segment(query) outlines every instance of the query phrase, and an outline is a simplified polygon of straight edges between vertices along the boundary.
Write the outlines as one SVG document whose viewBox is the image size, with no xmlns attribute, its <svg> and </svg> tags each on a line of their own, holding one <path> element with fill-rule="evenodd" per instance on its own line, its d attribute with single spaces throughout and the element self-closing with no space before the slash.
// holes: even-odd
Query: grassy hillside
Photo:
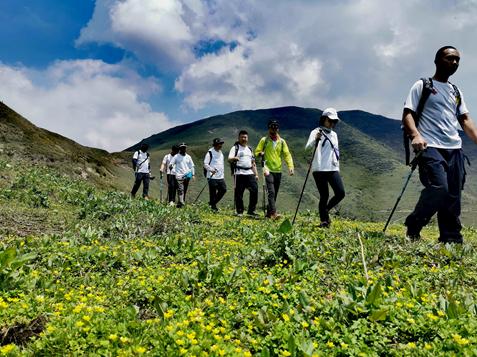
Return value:
<svg viewBox="0 0 477 357">
<path fill-rule="evenodd" d="M 58 134 L 39 128 L 18 114 L 6 105 L 0 101 L 0 158 L 15 160 L 25 166 L 38 165 L 52 167 L 64 173 L 87 180 L 98 186 L 124 189 L 129 188 L 131 174 L 125 154 L 111 154 L 103 150 L 83 146 Z"/>
<path fill-rule="evenodd" d="M 357 218 L 367 220 L 384 220 L 401 190 L 405 177 L 409 171 L 403 164 L 404 159 L 400 126 L 398 121 L 360 111 L 347 111 L 339 113 L 342 119 L 337 128 L 342 156 L 341 167 L 347 196 L 339 208 L 339 213 L 349 218 Z M 256 146 L 261 136 L 265 135 L 268 120 L 273 117 L 280 121 L 282 135 L 288 142 L 294 157 L 297 168 L 295 177 L 284 176 L 283 187 L 277 204 L 280 211 L 294 211 L 301 190 L 311 154 L 304 152 L 304 146 L 311 130 L 316 127 L 321 111 L 316 109 L 310 109 L 295 107 L 285 107 L 272 109 L 249 111 L 241 111 L 212 117 L 176 127 L 142 140 L 152 147 L 153 168 L 157 171 L 161 160 L 173 144 L 184 141 L 189 144 L 189 152 L 192 156 L 197 167 L 201 170 L 204 155 L 214 137 L 221 137 L 225 139 L 224 152 L 228 152 L 235 141 L 238 131 L 244 128 L 250 133 L 250 145 Z M 477 216 L 474 208 L 477 203 L 477 171 L 474 164 L 470 169 L 464 196 L 463 222 L 467 224 L 477 226 Z M 413 207 L 421 188 L 416 174 L 394 218 L 398 221 L 403 221 Z M 312 178 L 305 192 L 302 208 L 306 210 L 315 210 L 318 202 L 318 194 Z M 199 175 L 198 180 L 192 184 L 190 199 L 195 199 L 197 193 L 205 184 L 204 178 Z M 472 160 L 477 158 L 477 147 L 467 141 L 463 144 Z M 232 207 L 232 193 L 230 189 L 224 202 Z M 158 198 L 158 182 L 153 184 L 152 194 Z M 227 183 L 229 188 L 233 187 L 232 178 L 227 176 Z M 136 150 L 139 144 L 127 150 Z M 205 202 L 207 191 L 202 198 Z"/>
<path fill-rule="evenodd" d="M 464 233 L 466 243 L 462 246 L 443 246 L 436 243 L 436 231 L 432 226 L 424 231 L 424 240 L 412 243 L 404 239 L 402 225 L 393 225 L 386 236 L 381 233 L 382 224 L 337 219 L 330 230 L 319 229 L 317 216 L 308 213 L 300 215 L 294 228 L 287 223 L 235 218 L 229 210 L 215 215 L 202 206 L 190 206 L 180 210 L 152 201 L 132 200 L 124 193 L 100 190 L 83 180 L 73 179 L 50 168 L 21 169 L 11 161 L 0 161 L 0 176 L 10 178 L 1 182 L 0 209 L 8 207 L 13 214 L 26 211 L 47 219 L 36 222 L 34 229 L 21 238 L 22 222 L 9 222 L 0 226 L 0 355 L 76 355 L 231 356 L 379 356 L 383 355 L 406 356 L 474 355 L 477 344 L 476 265 L 477 230 L 467 228 Z"/>
</svg>

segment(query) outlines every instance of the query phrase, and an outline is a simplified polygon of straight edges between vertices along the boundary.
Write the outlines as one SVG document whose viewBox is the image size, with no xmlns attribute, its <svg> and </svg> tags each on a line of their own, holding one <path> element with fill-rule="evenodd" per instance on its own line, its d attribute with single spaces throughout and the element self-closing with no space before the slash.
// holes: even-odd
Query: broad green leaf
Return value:
<svg viewBox="0 0 477 357">
<path fill-rule="evenodd" d="M 286 234 L 287 233 L 291 232 L 293 228 L 291 223 L 289 219 L 287 219 L 283 221 L 278 230 L 278 232 Z"/>
<path fill-rule="evenodd" d="M 378 281 L 371 290 L 368 294 L 366 298 L 366 302 L 369 304 L 374 305 L 381 296 L 382 295 L 382 291 L 380 282 Z"/>
<path fill-rule="evenodd" d="M 385 320 L 388 314 L 388 309 L 386 308 L 384 309 L 382 309 L 374 311 L 373 312 L 370 316 L 370 319 L 374 321 L 381 321 Z"/>
</svg>

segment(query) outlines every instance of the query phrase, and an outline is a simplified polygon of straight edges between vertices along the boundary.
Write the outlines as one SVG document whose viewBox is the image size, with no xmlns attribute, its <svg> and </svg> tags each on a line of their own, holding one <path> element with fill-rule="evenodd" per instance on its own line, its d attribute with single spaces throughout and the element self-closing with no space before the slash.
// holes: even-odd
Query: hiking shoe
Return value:
<svg viewBox="0 0 477 357">
<path fill-rule="evenodd" d="M 175 204 L 175 202 L 174 201 L 170 201 L 169 204 L 169 206 L 174 206 Z"/>
<path fill-rule="evenodd" d="M 243 217 L 243 213 L 238 213 L 238 212 L 234 214 L 236 217 Z"/>
<path fill-rule="evenodd" d="M 248 212 L 247 215 L 252 218 L 257 218 L 261 216 L 255 212 Z"/>
<path fill-rule="evenodd" d="M 321 228 L 329 228 L 330 226 L 330 222 L 324 221 L 323 222 L 322 221 L 318 227 Z"/>
<path fill-rule="evenodd" d="M 420 229 L 416 229 L 411 227 L 407 227 L 406 236 L 406 237 L 412 241 L 417 241 L 421 239 L 420 233 Z"/>
<path fill-rule="evenodd" d="M 214 212 L 216 213 L 220 210 L 218 208 L 214 206 L 215 207 L 210 207 L 210 209 Z"/>
<path fill-rule="evenodd" d="M 271 214 L 270 214 L 269 218 L 273 220 L 276 220 L 281 218 L 281 215 L 275 212 Z"/>
</svg>

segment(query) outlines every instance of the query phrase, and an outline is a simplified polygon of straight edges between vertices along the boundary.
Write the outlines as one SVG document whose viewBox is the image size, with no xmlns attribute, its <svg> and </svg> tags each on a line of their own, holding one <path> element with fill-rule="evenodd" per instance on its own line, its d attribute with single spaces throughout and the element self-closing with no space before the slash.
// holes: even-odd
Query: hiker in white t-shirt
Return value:
<svg viewBox="0 0 477 357">
<path fill-rule="evenodd" d="M 310 134 L 308 141 L 306 145 L 306 149 L 314 148 L 317 144 L 315 155 L 312 160 L 312 170 L 314 179 L 319 192 L 320 198 L 319 203 L 320 227 L 325 228 L 329 227 L 331 223 L 329 211 L 339 203 L 345 196 L 344 186 L 339 171 L 339 161 L 340 157 L 338 143 L 338 138 L 334 128 L 340 119 L 339 118 L 337 112 L 334 108 L 326 108 L 323 112 L 320 118 L 319 127 L 313 130 Z M 329 201 L 329 185 L 333 189 L 334 195 Z"/>
<path fill-rule="evenodd" d="M 165 173 L 168 187 L 168 200 L 169 204 L 174 204 L 176 199 L 177 187 L 177 182 L 173 168 L 171 169 L 169 168 L 172 158 L 176 156 L 179 151 L 178 145 L 173 145 L 170 153 L 164 156 L 161 167 L 161 173 Z"/>
<path fill-rule="evenodd" d="M 209 191 L 209 202 L 210 208 L 214 211 L 218 211 L 217 204 L 223 197 L 227 190 L 224 175 L 224 156 L 221 150 L 224 143 L 224 141 L 219 138 L 215 138 L 213 141 L 213 147 L 209 149 L 204 158 L 204 168 L 206 171 L 206 176 L 208 181 Z"/>
<path fill-rule="evenodd" d="M 141 144 L 139 151 L 134 152 L 132 161 L 133 163 L 133 168 L 135 172 L 135 181 L 130 195 L 134 198 L 142 182 L 143 185 L 143 198 L 148 199 L 148 195 L 150 180 L 150 156 L 148 152 L 147 152 L 149 148 L 147 144 Z"/>
<path fill-rule="evenodd" d="M 255 161 L 254 152 L 252 148 L 248 146 L 248 134 L 245 130 L 241 130 L 238 136 L 238 140 L 230 150 L 228 157 L 228 161 L 231 163 L 233 172 L 235 186 L 234 197 L 234 202 L 237 216 L 242 216 L 244 211 L 243 195 L 246 188 L 250 193 L 248 209 L 247 214 L 252 217 L 257 217 L 259 216 L 255 211 L 258 200 L 258 174 Z"/>
<path fill-rule="evenodd" d="M 186 154 L 187 145 L 183 143 L 179 145 L 179 153 L 172 158 L 169 167 L 174 171 L 177 182 L 177 188 L 178 192 L 179 200 L 177 207 L 182 207 L 185 203 L 185 198 L 190 180 L 195 178 L 195 169 L 193 161 L 190 155 Z"/>
<path fill-rule="evenodd" d="M 461 232 L 462 226 L 460 221 L 461 205 L 461 194 L 465 180 L 465 156 L 462 150 L 462 141 L 458 132 L 459 126 L 477 144 L 477 129 L 470 116 L 461 91 L 447 79 L 458 70 L 460 55 L 456 48 L 448 45 L 437 50 L 434 61 L 436 68 L 433 78 L 419 80 L 412 87 L 405 102 L 402 121 L 405 132 L 410 137 L 412 146 L 418 154 L 417 160 L 421 182 L 424 186 L 414 210 L 406 219 L 407 237 L 413 240 L 419 239 L 421 230 L 436 212 L 440 232 L 439 241 L 445 243 L 463 243 L 463 238 Z"/>
</svg>

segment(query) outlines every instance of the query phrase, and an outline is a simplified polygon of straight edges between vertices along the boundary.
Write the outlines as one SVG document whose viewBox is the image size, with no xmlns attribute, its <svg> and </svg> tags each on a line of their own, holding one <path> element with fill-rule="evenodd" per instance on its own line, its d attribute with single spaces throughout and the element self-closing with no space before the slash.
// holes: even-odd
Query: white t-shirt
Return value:
<svg viewBox="0 0 477 357">
<path fill-rule="evenodd" d="M 137 150 L 133 155 L 133 159 L 137 160 L 136 172 L 141 173 L 150 173 L 150 163 L 149 154 L 145 153 L 140 150 Z"/>
<path fill-rule="evenodd" d="M 236 156 L 235 153 L 236 150 L 235 145 L 230 150 L 228 158 L 231 159 L 237 156 L 240 159 L 236 162 L 237 168 L 234 174 L 241 175 L 254 175 L 252 168 L 252 166 L 255 161 L 254 155 L 248 146 L 243 146 L 238 143 L 238 151 Z"/>
<path fill-rule="evenodd" d="M 174 156 L 173 157 L 170 153 L 166 155 L 165 155 L 163 159 L 162 164 L 163 164 L 166 171 L 166 174 L 171 175 L 175 175 L 175 173 L 173 169 L 169 169 L 170 163 L 172 159 Z"/>
<path fill-rule="evenodd" d="M 207 179 L 211 178 L 212 171 L 217 170 L 217 171 L 212 177 L 212 179 L 224 179 L 224 158 L 223 154 L 221 150 L 217 151 L 213 148 L 210 148 L 206 154 L 204 160 L 204 167 L 207 171 Z M 210 154 L 210 153 L 212 154 L 212 159 Z"/>
<path fill-rule="evenodd" d="M 456 96 L 453 86 L 449 83 L 445 83 L 433 80 L 433 86 L 436 93 L 431 93 L 424 106 L 422 114 L 419 121 L 418 130 L 421 135 L 427 143 L 429 147 L 448 149 L 460 149 L 463 144 L 458 132 L 459 124 L 457 117 L 468 112 L 461 90 L 460 92 L 462 104 L 457 108 Z M 418 80 L 411 88 L 405 103 L 404 107 L 416 112 L 423 89 L 423 84 L 422 80 Z"/>
<path fill-rule="evenodd" d="M 323 130 L 323 134 L 320 139 L 312 163 L 312 172 L 321 171 L 339 171 L 339 158 L 338 160 L 339 151 L 336 154 L 335 150 L 339 150 L 337 134 L 332 130 L 328 133 L 323 129 L 319 128 L 315 128 L 310 134 L 308 141 L 306 145 L 306 149 L 314 148 L 316 141 L 316 136 L 320 129 Z M 326 135 L 329 139 L 328 141 L 324 135 Z M 333 145 L 332 147 L 331 142 Z"/>
<path fill-rule="evenodd" d="M 177 178 L 181 179 L 185 177 L 184 176 L 190 172 L 195 176 L 194 165 L 193 161 L 190 155 L 186 154 L 184 156 L 179 153 L 174 156 L 171 160 L 170 165 L 173 165 L 173 169 Z"/>
</svg>

